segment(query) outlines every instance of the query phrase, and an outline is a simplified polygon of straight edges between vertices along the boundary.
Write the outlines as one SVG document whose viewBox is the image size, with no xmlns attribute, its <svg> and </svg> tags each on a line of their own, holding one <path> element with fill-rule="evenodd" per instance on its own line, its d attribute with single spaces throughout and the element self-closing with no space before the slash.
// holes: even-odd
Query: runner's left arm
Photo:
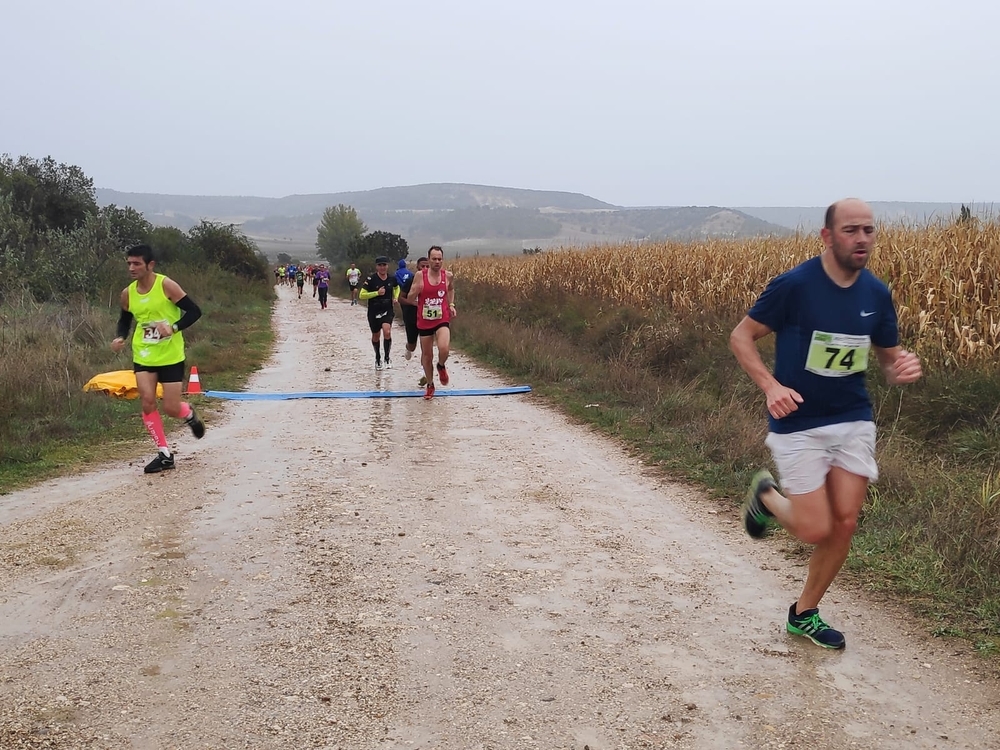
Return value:
<svg viewBox="0 0 1000 750">
<path fill-rule="evenodd" d="M 881 371 L 890 385 L 901 385 L 915 382 L 922 376 L 922 370 L 919 358 L 915 353 L 907 351 L 900 346 L 885 348 L 873 346 Z"/>
<path fill-rule="evenodd" d="M 170 327 L 171 333 L 181 331 L 189 327 L 201 317 L 202 313 L 200 308 L 183 290 L 173 279 L 165 278 L 163 285 L 164 293 L 182 312 L 182 317 Z"/>
<path fill-rule="evenodd" d="M 454 315 L 456 311 L 455 302 L 454 279 L 454 275 L 451 271 L 446 271 L 447 275 L 447 299 L 449 308 L 452 314 Z"/>
</svg>

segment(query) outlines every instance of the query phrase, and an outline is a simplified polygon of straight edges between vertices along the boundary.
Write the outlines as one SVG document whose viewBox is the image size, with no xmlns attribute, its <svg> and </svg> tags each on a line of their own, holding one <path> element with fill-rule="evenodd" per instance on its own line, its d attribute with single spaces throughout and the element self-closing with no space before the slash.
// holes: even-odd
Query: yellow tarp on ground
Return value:
<svg viewBox="0 0 1000 750">
<path fill-rule="evenodd" d="M 139 394 L 136 381 L 135 374 L 132 370 L 121 370 L 96 375 L 83 386 L 84 392 L 93 391 L 100 391 L 119 398 L 130 399 L 138 398 Z M 162 398 L 162 385 L 157 383 L 157 397 Z"/>
</svg>

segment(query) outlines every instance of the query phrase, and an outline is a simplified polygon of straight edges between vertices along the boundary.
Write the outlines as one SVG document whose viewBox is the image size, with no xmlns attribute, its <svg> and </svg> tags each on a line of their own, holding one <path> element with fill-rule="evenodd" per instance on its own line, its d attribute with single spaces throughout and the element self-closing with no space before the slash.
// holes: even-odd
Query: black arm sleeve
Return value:
<svg viewBox="0 0 1000 750">
<path fill-rule="evenodd" d="M 130 311 L 121 308 L 120 316 L 117 325 L 117 329 L 116 333 L 118 338 L 127 339 L 132 323 L 134 317 Z"/>
<path fill-rule="evenodd" d="M 174 324 L 177 330 L 181 331 L 187 328 L 197 321 L 202 316 L 202 311 L 194 301 L 186 295 L 175 303 L 183 312 L 182 317 Z"/>
</svg>

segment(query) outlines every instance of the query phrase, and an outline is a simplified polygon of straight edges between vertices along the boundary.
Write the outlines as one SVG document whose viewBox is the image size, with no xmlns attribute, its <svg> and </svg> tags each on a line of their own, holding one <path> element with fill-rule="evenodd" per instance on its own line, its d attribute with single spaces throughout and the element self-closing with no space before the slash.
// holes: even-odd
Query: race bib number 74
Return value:
<svg viewBox="0 0 1000 750">
<path fill-rule="evenodd" d="M 860 336 L 814 331 L 809 347 L 806 360 L 806 370 L 824 377 L 841 377 L 865 371 L 868 365 L 868 358 L 871 344 L 870 337 L 866 335 Z"/>
</svg>

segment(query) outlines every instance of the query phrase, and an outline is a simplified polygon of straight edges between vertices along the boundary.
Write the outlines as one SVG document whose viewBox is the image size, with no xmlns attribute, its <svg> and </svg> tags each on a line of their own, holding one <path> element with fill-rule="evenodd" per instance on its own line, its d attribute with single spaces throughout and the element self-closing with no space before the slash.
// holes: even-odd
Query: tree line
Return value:
<svg viewBox="0 0 1000 750">
<path fill-rule="evenodd" d="M 37 300 L 60 299 L 79 294 L 92 299 L 106 289 L 108 282 L 120 283 L 124 249 L 139 243 L 151 244 L 160 263 L 181 263 L 197 266 L 216 265 L 233 274 L 250 279 L 268 280 L 268 262 L 255 243 L 234 226 L 203 221 L 186 232 L 170 227 L 155 227 L 131 207 L 98 206 L 93 181 L 80 167 L 57 162 L 50 156 L 43 158 L 0 156 L 0 297 L 26 287 Z"/>
</svg>

